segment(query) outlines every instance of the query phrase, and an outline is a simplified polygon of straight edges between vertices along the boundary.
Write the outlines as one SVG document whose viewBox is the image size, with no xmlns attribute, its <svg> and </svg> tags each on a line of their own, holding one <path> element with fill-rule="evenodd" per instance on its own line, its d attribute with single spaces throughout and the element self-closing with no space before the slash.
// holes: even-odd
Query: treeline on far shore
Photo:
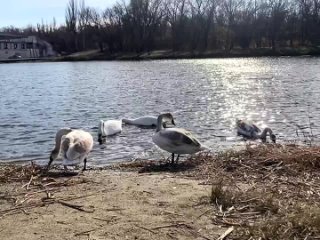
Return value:
<svg viewBox="0 0 320 240">
<path fill-rule="evenodd" d="M 35 35 L 51 43 L 57 52 L 65 54 L 92 49 L 98 49 L 102 52 L 113 54 L 121 52 L 132 52 L 136 53 L 149 52 L 157 50 L 185 51 L 189 52 L 222 51 L 228 53 L 235 49 L 250 50 L 268 48 L 274 51 L 281 48 L 311 48 L 320 50 L 320 0 L 133 0 L 127 1 L 121 0 L 112 7 L 100 10 L 87 6 L 84 1 L 70 0 L 66 6 L 65 23 L 58 26 L 54 18 L 51 23 L 42 23 L 21 29 L 16 28 L 12 26 L 3 28 L 0 31 L 7 33 L 16 33 L 26 35 Z"/>
</svg>

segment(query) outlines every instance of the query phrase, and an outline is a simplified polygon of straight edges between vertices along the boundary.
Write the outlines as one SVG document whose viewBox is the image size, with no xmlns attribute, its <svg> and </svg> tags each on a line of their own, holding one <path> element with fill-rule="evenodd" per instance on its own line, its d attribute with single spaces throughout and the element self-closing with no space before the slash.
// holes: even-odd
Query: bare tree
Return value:
<svg viewBox="0 0 320 240">
<path fill-rule="evenodd" d="M 216 9 L 217 4 L 215 0 L 189 0 L 191 14 L 192 34 L 191 47 L 192 51 L 198 47 L 202 50 L 207 49 L 208 43 L 208 38 L 211 29 L 213 31 L 213 23 L 214 16 Z"/>
<path fill-rule="evenodd" d="M 276 48 L 276 42 L 279 38 L 279 35 L 283 26 L 287 13 L 287 2 L 284 0 L 269 0 L 269 15 L 270 19 L 269 30 L 269 34 L 270 36 L 272 49 L 275 50 Z"/>
<path fill-rule="evenodd" d="M 74 44 L 74 46 L 73 46 L 75 51 L 78 49 L 77 44 L 77 21 L 78 17 L 77 2 L 76 0 L 69 0 L 69 2 L 66 9 L 66 14 L 65 18 L 66 22 L 66 28 L 69 33 L 71 33 L 71 37 Z"/>
<path fill-rule="evenodd" d="M 241 47 L 242 49 L 267 47 L 273 48 L 276 52 L 278 47 L 289 46 L 307 46 L 317 48 L 320 44 L 320 0 L 129 0 L 121 0 L 112 7 L 102 12 L 86 5 L 84 0 L 69 0 L 66 10 L 65 24 L 58 27 L 55 19 L 50 23 L 44 21 L 34 26 L 29 26 L 23 30 L 13 27 L 2 28 L 1 31 L 14 34 L 25 35 L 36 35 L 52 43 L 55 49 L 63 54 L 81 50 L 98 48 L 102 51 L 108 50 L 112 53 L 123 51 L 129 51 L 144 52 L 156 49 L 189 50 L 230 50 Z"/>
<path fill-rule="evenodd" d="M 181 49 L 185 39 L 187 13 L 186 8 L 186 0 L 168 0 L 166 3 L 165 7 L 166 11 L 166 17 L 170 25 L 171 30 L 172 46 L 173 50 L 177 50 Z"/>
<path fill-rule="evenodd" d="M 225 19 L 226 23 L 227 31 L 226 47 L 224 47 L 228 50 L 231 50 L 234 46 L 234 40 L 235 34 L 234 36 L 234 31 L 236 27 L 236 17 L 239 13 L 239 12 L 243 5 L 243 0 L 224 0 L 222 4 L 222 8 L 225 15 Z"/>
<path fill-rule="evenodd" d="M 90 26 L 90 20 L 91 14 L 90 7 L 87 7 L 84 0 L 82 0 L 80 3 L 78 13 L 78 21 L 79 31 L 81 35 L 82 47 L 82 49 L 87 49 L 86 42 L 88 35 L 88 29 Z"/>
</svg>

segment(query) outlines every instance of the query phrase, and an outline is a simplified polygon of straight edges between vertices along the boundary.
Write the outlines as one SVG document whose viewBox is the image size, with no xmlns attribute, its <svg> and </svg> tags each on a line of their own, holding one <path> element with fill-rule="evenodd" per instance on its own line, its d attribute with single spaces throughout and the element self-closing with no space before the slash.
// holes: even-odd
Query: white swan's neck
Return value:
<svg viewBox="0 0 320 240">
<path fill-rule="evenodd" d="M 157 125 L 156 132 L 158 132 L 162 130 L 163 128 L 162 122 L 163 120 L 163 116 L 161 115 L 159 115 L 157 121 Z"/>
<path fill-rule="evenodd" d="M 98 134 L 103 135 L 105 134 L 104 123 L 104 121 L 102 120 L 100 120 L 98 132 Z"/>
<path fill-rule="evenodd" d="M 127 124 L 133 124 L 134 122 L 134 120 L 132 119 L 127 119 L 125 118 L 121 120 L 123 121 L 123 122 Z"/>
</svg>

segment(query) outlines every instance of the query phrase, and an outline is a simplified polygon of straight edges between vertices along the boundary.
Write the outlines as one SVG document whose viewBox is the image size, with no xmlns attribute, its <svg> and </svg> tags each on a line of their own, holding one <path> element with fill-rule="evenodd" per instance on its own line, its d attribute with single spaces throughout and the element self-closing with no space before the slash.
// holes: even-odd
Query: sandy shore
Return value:
<svg viewBox="0 0 320 240">
<path fill-rule="evenodd" d="M 173 174 L 139 174 L 135 172 L 121 172 L 109 170 L 89 171 L 79 176 L 72 177 L 74 184 L 67 185 L 62 187 L 47 186 L 50 197 L 63 200 L 68 203 L 81 206 L 81 211 L 59 203 L 50 204 L 34 208 L 24 208 L 20 211 L 9 212 L 0 218 L 0 231 L 1 239 L 130 239 L 216 239 L 225 230 L 210 222 L 207 216 L 202 215 L 209 207 L 201 204 L 201 199 L 209 196 L 210 192 L 209 186 L 199 185 L 199 181 L 177 177 Z M 13 199 L 0 200 L 1 210 L 12 208 L 12 201 L 22 202 L 26 200 L 29 204 L 47 196 L 46 192 L 39 193 L 31 186 L 28 190 L 19 183 L 12 183 L 0 185 L 0 195 L 10 195 Z M 55 181 L 64 182 L 71 178 L 61 178 Z"/>
<path fill-rule="evenodd" d="M 89 170 L 79 175 L 63 173 L 61 169 L 54 169 L 48 174 L 39 166 L 0 165 L 0 239 L 199 239 L 252 239 L 282 239 L 320 239 L 320 147 L 316 146 L 311 147 L 294 145 L 264 144 L 252 146 L 248 145 L 244 150 L 220 153 L 216 155 L 204 154 L 193 156 L 173 167 L 165 162 L 144 161 L 116 165 L 111 169 Z"/>
</svg>

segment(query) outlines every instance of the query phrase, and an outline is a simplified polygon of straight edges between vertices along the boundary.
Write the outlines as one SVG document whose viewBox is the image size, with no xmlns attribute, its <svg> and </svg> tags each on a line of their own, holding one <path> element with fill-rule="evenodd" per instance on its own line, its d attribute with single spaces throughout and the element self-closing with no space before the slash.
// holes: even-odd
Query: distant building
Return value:
<svg viewBox="0 0 320 240">
<path fill-rule="evenodd" d="M 38 38 L 34 36 L 22 37 L 6 34 L 0 34 L 0 60 L 13 59 L 35 59 L 45 57 L 49 57 L 57 55 L 53 50 L 51 44 Z"/>
</svg>

